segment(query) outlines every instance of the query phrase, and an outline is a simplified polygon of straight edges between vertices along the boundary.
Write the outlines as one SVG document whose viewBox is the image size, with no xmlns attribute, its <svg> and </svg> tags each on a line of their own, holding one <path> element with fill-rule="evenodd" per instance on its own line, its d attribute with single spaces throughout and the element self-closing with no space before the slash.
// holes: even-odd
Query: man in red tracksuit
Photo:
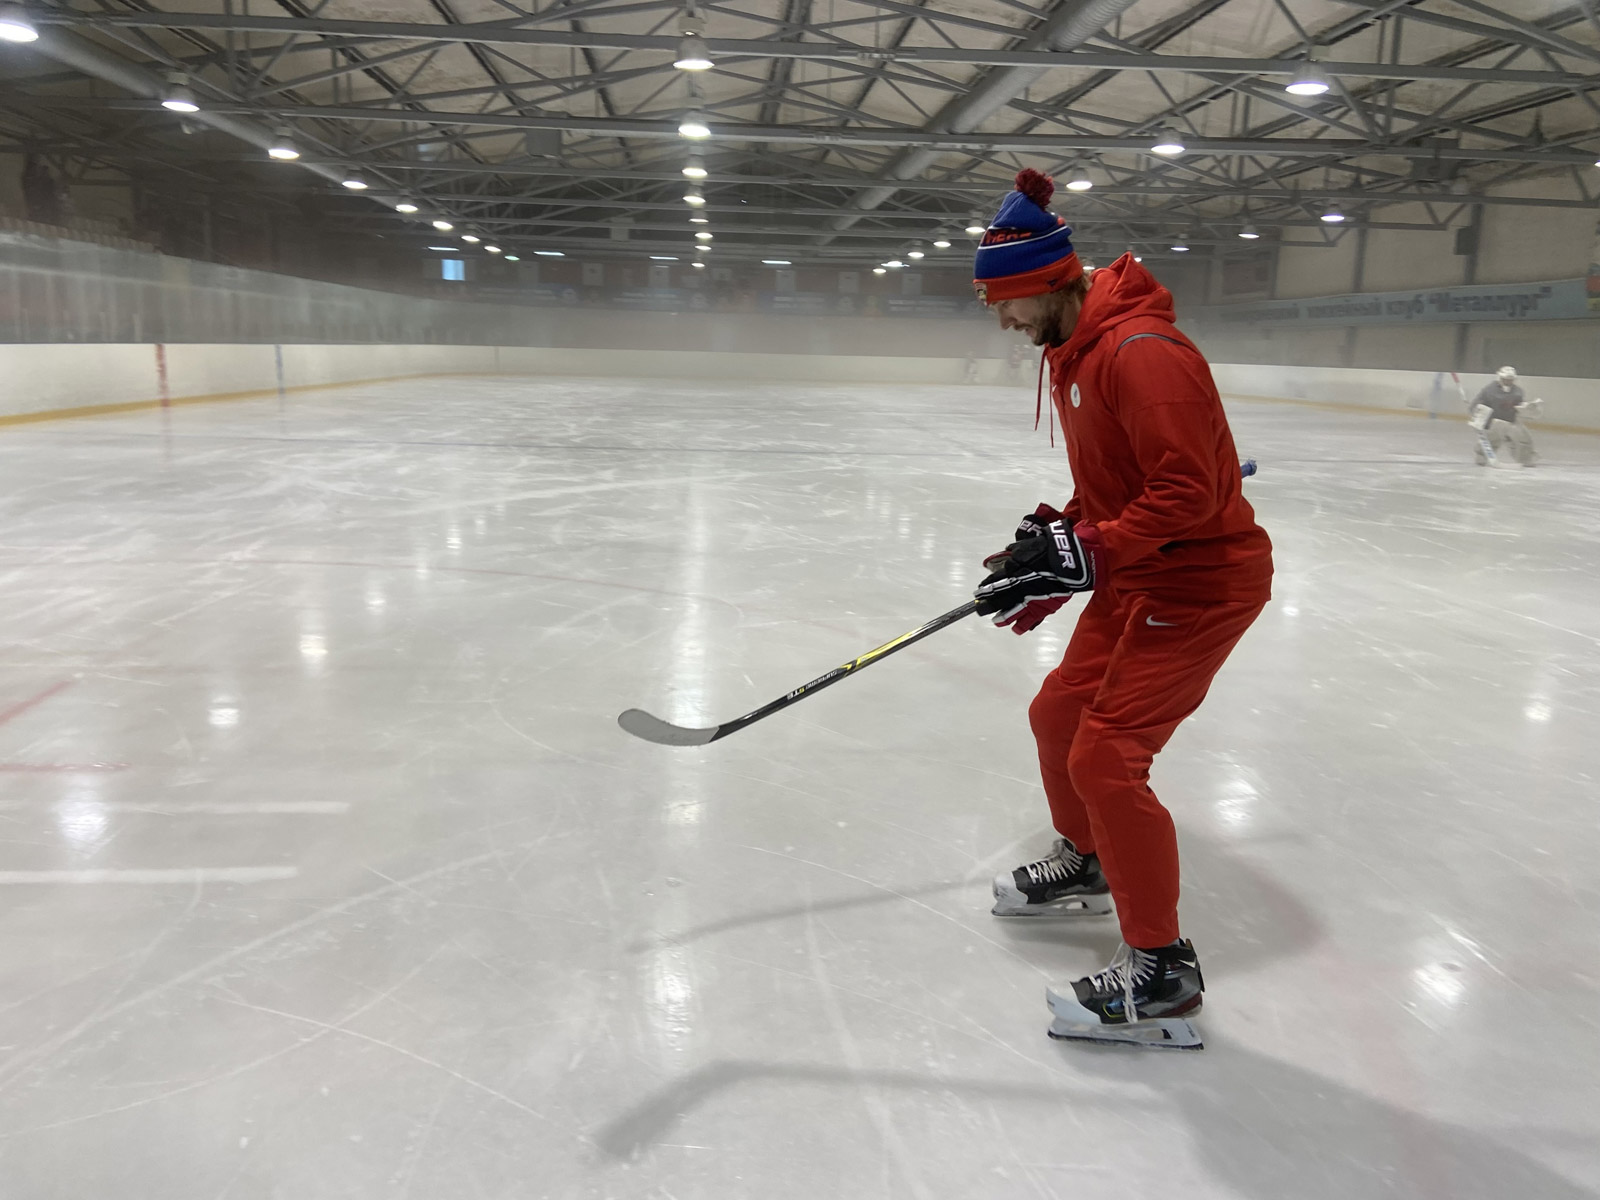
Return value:
<svg viewBox="0 0 1600 1200">
<path fill-rule="evenodd" d="M 1110 911 L 1104 897 L 1114 899 L 1125 945 L 1108 968 L 1049 995 L 1053 1036 L 1171 1046 L 1201 1045 L 1187 1018 L 1200 1009 L 1204 984 L 1192 943 L 1181 937 L 1178 921 L 1179 866 L 1174 823 L 1147 783 L 1153 757 L 1202 701 L 1216 673 L 1270 596 L 1271 544 L 1242 494 L 1239 461 L 1221 403 L 1203 355 L 1175 328 L 1171 294 L 1129 255 L 1087 276 L 1072 249 L 1069 227 L 1047 209 L 1054 187 L 1047 176 L 1024 170 L 976 252 L 975 287 L 1006 329 L 1018 329 L 1046 348 L 1052 405 L 1064 428 L 1075 492 L 1061 512 L 1043 504 L 1018 527 L 1013 544 L 984 563 L 992 572 L 976 592 L 980 611 L 1020 634 L 1031 630 L 1078 592 L 1089 593 L 1061 665 L 1047 677 L 1029 712 L 1057 841 L 1050 855 L 995 880 L 996 915 L 1021 916 Z"/>
</svg>

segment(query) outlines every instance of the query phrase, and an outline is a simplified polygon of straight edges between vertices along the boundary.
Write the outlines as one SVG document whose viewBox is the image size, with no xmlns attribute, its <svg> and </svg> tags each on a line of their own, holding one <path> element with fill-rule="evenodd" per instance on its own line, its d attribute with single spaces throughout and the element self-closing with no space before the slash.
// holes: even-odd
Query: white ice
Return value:
<svg viewBox="0 0 1600 1200">
<path fill-rule="evenodd" d="M 1277 597 L 1158 764 L 1156 783 L 1182 830 L 1185 920 L 1209 982 L 1200 1054 L 1052 1044 L 1043 992 L 1107 961 L 1118 940 L 1111 922 L 1018 926 L 990 918 L 989 877 L 1049 845 L 1025 707 L 1070 632 L 1071 609 L 1023 640 L 971 619 L 729 740 L 685 751 L 630 740 L 613 722 L 630 705 L 692 723 L 733 717 L 962 601 L 1021 512 L 1069 493 L 1064 452 L 1031 431 L 1032 390 L 464 379 L 421 381 L 0 430 L 0 1194 L 11 1200 L 521 1199 L 1120 1198 L 1152 1191 L 1193 1200 L 1575 1200 L 1600 1194 L 1600 796 L 1600 439 L 1537 433 L 1545 463 L 1523 472 L 1475 468 L 1464 422 L 1244 403 L 1232 409 L 1240 449 L 1263 464 L 1247 491 L 1278 545 Z"/>
</svg>

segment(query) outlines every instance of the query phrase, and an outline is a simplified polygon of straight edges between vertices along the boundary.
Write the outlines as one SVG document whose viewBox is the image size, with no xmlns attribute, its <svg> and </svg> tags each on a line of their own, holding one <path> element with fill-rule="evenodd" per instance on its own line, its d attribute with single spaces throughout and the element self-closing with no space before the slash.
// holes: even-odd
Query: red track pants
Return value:
<svg viewBox="0 0 1600 1200">
<path fill-rule="evenodd" d="M 1038 745 L 1043 781 L 1055 828 L 1082 852 L 1097 852 L 1115 901 L 1124 940 L 1133 947 L 1154 948 L 1178 938 L 1179 863 L 1174 822 L 1148 785 L 1150 764 L 1180 723 L 1198 708 L 1223 662 L 1264 606 L 1265 601 L 1205 603 L 1160 600 L 1143 593 L 1096 592 L 1080 616 L 1061 665 L 1046 678 L 1030 709 L 1030 720 Z"/>
</svg>

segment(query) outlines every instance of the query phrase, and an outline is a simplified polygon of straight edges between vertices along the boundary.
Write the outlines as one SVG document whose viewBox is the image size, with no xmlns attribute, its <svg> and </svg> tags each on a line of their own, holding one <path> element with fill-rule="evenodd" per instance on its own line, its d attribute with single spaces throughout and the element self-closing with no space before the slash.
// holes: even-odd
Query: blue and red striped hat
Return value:
<svg viewBox="0 0 1600 1200">
<path fill-rule="evenodd" d="M 1009 193 L 983 236 L 975 255 L 974 286 L 980 300 L 987 304 L 1057 291 L 1081 277 L 1084 271 L 1070 240 L 1071 230 L 1064 219 L 1046 210 L 1054 192 L 1053 178 L 1029 167 L 1016 174 L 1014 191 Z"/>
</svg>

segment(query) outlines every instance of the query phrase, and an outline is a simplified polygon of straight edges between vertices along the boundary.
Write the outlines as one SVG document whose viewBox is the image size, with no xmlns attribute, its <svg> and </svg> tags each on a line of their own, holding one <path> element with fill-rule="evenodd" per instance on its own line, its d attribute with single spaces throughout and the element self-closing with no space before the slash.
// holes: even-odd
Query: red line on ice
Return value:
<svg viewBox="0 0 1600 1200">
<path fill-rule="evenodd" d="M 48 700 L 72 685 L 72 680 L 58 682 L 32 697 L 4 710 L 0 710 L 0 725 L 3 725 Z"/>
<path fill-rule="evenodd" d="M 131 763 L 0 763 L 0 773 L 89 773 L 118 771 L 128 769 Z"/>
</svg>

